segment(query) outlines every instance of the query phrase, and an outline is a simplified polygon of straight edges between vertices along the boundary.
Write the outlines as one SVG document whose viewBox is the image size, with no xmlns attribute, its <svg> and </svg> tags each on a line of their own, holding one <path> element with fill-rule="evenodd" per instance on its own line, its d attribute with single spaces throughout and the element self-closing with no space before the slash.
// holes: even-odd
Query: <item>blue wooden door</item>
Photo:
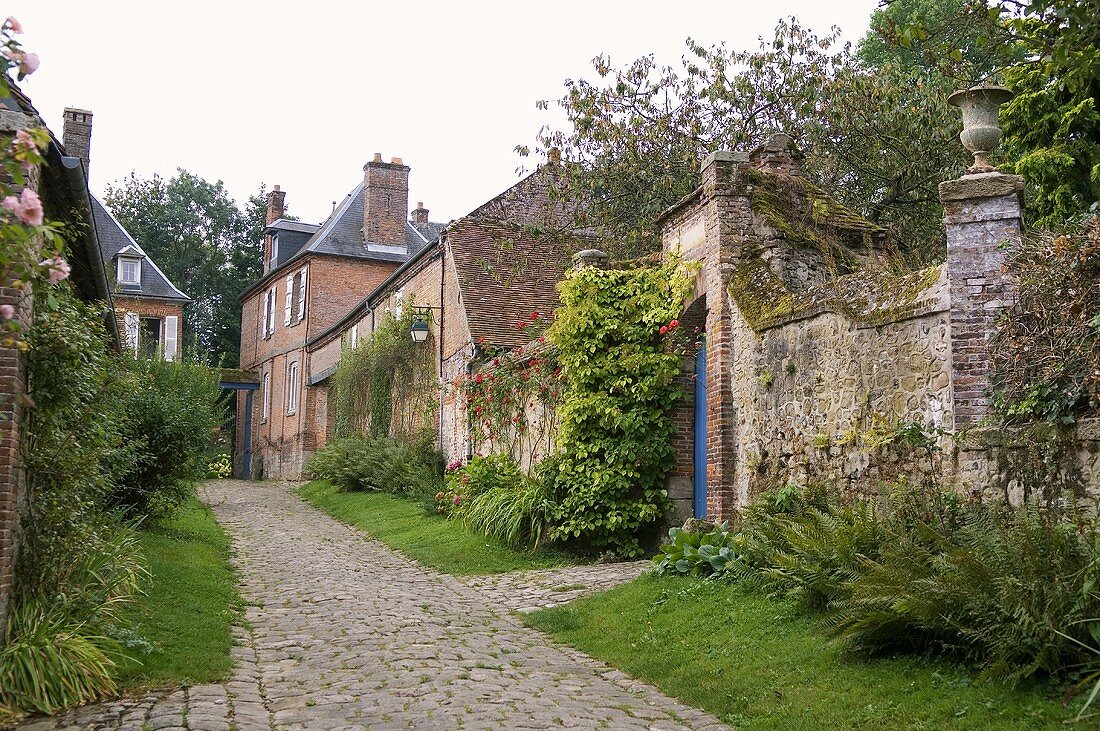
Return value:
<svg viewBox="0 0 1100 731">
<path fill-rule="evenodd" d="M 696 518 L 705 518 L 707 513 L 706 496 L 707 453 L 707 390 L 706 367 L 706 345 L 704 340 L 702 346 L 697 353 L 695 371 L 694 466 L 693 492 L 694 512 Z"/>
</svg>

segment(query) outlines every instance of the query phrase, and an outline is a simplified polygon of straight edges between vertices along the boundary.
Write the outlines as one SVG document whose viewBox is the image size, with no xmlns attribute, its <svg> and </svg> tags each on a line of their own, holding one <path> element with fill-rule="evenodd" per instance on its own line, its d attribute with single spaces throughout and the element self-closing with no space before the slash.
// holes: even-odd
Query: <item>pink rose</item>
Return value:
<svg viewBox="0 0 1100 731">
<path fill-rule="evenodd" d="M 16 19 L 12 16 L 8 16 L 4 24 L 14 33 L 22 33 L 23 29 L 21 23 Z"/>
<path fill-rule="evenodd" d="M 35 53 L 24 53 L 19 64 L 20 72 L 25 75 L 33 74 L 38 68 L 40 64 L 40 57 Z"/>
<path fill-rule="evenodd" d="M 14 317 L 15 311 L 14 307 L 10 304 L 4 304 L 0 306 L 0 319 L 6 320 L 10 320 Z"/>
<path fill-rule="evenodd" d="M 43 209 L 41 201 L 36 193 L 28 188 L 24 188 L 18 199 L 13 196 L 7 196 L 0 204 L 3 208 L 10 210 L 26 224 L 32 226 L 37 226 L 43 224 Z"/>
<path fill-rule="evenodd" d="M 462 499 L 460 495 L 455 495 L 452 502 L 455 506 L 459 505 L 462 501 Z"/>
<path fill-rule="evenodd" d="M 15 135 L 13 146 L 18 149 L 20 147 L 27 151 L 32 151 L 37 149 L 37 145 L 33 137 L 24 130 L 18 130 Z"/>
<path fill-rule="evenodd" d="M 43 260 L 39 265 L 49 268 L 48 282 L 52 285 L 56 284 L 67 278 L 71 271 L 70 265 L 62 258 L 59 256 L 52 259 Z"/>
</svg>

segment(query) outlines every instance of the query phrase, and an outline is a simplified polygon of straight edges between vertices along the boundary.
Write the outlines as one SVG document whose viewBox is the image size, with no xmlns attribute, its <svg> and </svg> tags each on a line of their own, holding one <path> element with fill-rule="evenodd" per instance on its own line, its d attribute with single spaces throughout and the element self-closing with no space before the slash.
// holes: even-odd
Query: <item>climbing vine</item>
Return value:
<svg viewBox="0 0 1100 731">
<path fill-rule="evenodd" d="M 673 382 L 680 372 L 683 340 L 677 318 L 692 287 L 694 273 L 684 264 L 673 262 L 657 267 L 609 270 L 586 268 L 570 271 L 560 286 L 562 304 L 548 337 L 560 350 L 559 358 L 566 380 L 560 415 L 559 461 L 554 479 L 559 500 L 555 510 L 556 538 L 629 557 L 641 554 L 647 533 L 655 533 L 669 505 L 664 481 L 673 461 L 671 407 L 683 395 Z"/>
<path fill-rule="evenodd" d="M 433 334 L 426 342 L 416 343 L 409 337 L 415 309 L 407 306 L 400 318 L 387 313 L 382 324 L 374 330 L 370 337 L 353 348 L 346 348 L 333 379 L 336 434 L 340 436 L 392 436 L 411 437 L 433 424 L 438 396 L 434 358 Z"/>
<path fill-rule="evenodd" d="M 473 443 L 493 454 L 508 453 L 520 465 L 548 453 L 557 424 L 556 411 L 563 389 L 560 366 L 556 350 L 544 334 L 548 321 L 546 314 L 534 311 L 529 320 L 518 322 L 514 326 L 535 337 L 531 342 L 511 349 L 488 350 L 484 368 L 473 374 L 457 378 L 454 384 L 467 415 Z"/>
</svg>

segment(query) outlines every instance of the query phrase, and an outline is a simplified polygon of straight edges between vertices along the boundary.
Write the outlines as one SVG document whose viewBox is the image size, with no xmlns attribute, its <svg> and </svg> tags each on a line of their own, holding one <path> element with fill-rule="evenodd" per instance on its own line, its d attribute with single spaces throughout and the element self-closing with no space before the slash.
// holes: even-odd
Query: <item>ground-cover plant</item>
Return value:
<svg viewBox="0 0 1100 731">
<path fill-rule="evenodd" d="M 995 731 L 1063 728 L 1062 720 L 1074 713 L 1061 708 L 1059 690 L 1040 683 L 1027 683 L 1015 689 L 977 682 L 973 672 L 952 663 L 923 656 L 887 657 L 870 662 L 854 661 L 822 637 L 816 621 L 790 602 L 769 597 L 728 582 L 676 577 L 645 576 L 611 591 L 525 616 L 527 623 L 688 703 L 709 711 L 736 728 L 817 731 L 821 729 L 958 729 Z"/>
<path fill-rule="evenodd" d="M 674 429 L 668 411 L 681 394 L 673 384 L 681 369 L 681 355 L 672 344 L 679 324 L 676 320 L 690 291 L 692 276 L 685 266 L 675 261 L 662 266 L 608 270 L 592 267 L 571 270 L 560 285 L 562 305 L 548 334 L 557 347 L 567 386 L 558 412 L 561 424 L 554 481 L 558 502 L 554 517 L 556 539 L 597 550 L 610 550 L 624 557 L 637 556 L 654 535 L 669 505 L 663 482 L 672 462 L 673 450 L 670 439 Z"/>
<path fill-rule="evenodd" d="M 726 570 L 736 564 L 738 557 L 737 553 L 738 545 L 741 541 L 739 534 L 730 531 L 728 524 L 724 522 L 706 531 L 697 530 L 693 531 L 675 527 L 670 529 L 667 542 L 660 547 L 660 552 L 654 559 L 656 571 L 663 574 L 676 574 L 719 577 L 725 574 Z"/>
<path fill-rule="evenodd" d="M 573 560 L 567 554 L 543 549 L 532 551 L 517 550 L 473 532 L 462 524 L 439 515 L 427 513 L 419 503 L 403 497 L 377 492 L 345 492 L 328 482 L 318 479 L 299 488 L 298 494 L 308 502 L 336 518 L 363 530 L 368 534 L 413 559 L 443 572 L 462 575 L 502 573 L 515 570 L 547 568 L 566 565 Z"/>
<path fill-rule="evenodd" d="M 139 542 L 148 566 L 148 577 L 141 582 L 144 597 L 124 610 L 120 620 L 131 629 L 121 637 L 129 657 L 120 661 L 114 674 L 121 686 L 126 689 L 212 682 L 224 679 L 232 668 L 231 647 L 231 625 L 238 616 L 241 605 L 234 574 L 229 565 L 229 540 L 208 509 L 192 495 L 171 517 L 139 533 Z"/>
<path fill-rule="evenodd" d="M 368 438 L 348 437 L 336 439 L 328 443 L 311 458 L 305 470 L 314 478 L 327 480 L 345 491 L 380 491 L 410 496 L 428 501 L 442 486 L 441 468 L 442 458 L 435 449 L 430 436 L 423 436 L 407 441 L 381 437 Z"/>
</svg>

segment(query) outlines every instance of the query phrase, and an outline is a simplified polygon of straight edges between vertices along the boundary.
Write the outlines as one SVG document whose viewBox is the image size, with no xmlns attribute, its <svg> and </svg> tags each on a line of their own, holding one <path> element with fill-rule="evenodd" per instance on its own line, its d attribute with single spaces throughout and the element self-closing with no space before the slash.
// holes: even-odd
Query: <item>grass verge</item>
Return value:
<svg viewBox="0 0 1100 731">
<path fill-rule="evenodd" d="M 739 729 L 947 729 L 1060 729 L 1068 715 L 1048 688 L 1010 689 L 998 683 L 978 683 L 968 670 L 927 658 L 902 657 L 867 661 L 847 660 L 815 629 L 816 620 L 799 615 L 792 605 L 745 592 L 730 584 L 645 575 L 635 582 L 565 606 L 528 614 L 526 622 L 695 706 L 702 708 Z"/>
<path fill-rule="evenodd" d="M 146 596 L 128 611 L 126 617 L 136 629 L 136 635 L 148 641 L 148 645 L 140 641 L 128 650 L 138 659 L 124 663 L 117 669 L 120 688 L 129 689 L 210 682 L 226 678 L 231 670 L 231 625 L 241 606 L 234 575 L 228 563 L 229 540 L 208 509 L 192 496 L 171 519 L 142 532 L 141 545 L 151 574 L 145 586 Z"/>
<path fill-rule="evenodd" d="M 439 516 L 426 514 L 422 507 L 411 500 L 380 492 L 342 492 L 328 481 L 318 480 L 300 487 L 296 493 L 306 501 L 337 519 L 361 529 L 380 541 L 425 565 L 446 573 L 460 575 L 491 574 L 520 570 L 549 568 L 566 565 L 573 561 L 565 554 L 544 550 L 529 552 L 515 550 L 475 533 L 458 523 Z"/>
</svg>

